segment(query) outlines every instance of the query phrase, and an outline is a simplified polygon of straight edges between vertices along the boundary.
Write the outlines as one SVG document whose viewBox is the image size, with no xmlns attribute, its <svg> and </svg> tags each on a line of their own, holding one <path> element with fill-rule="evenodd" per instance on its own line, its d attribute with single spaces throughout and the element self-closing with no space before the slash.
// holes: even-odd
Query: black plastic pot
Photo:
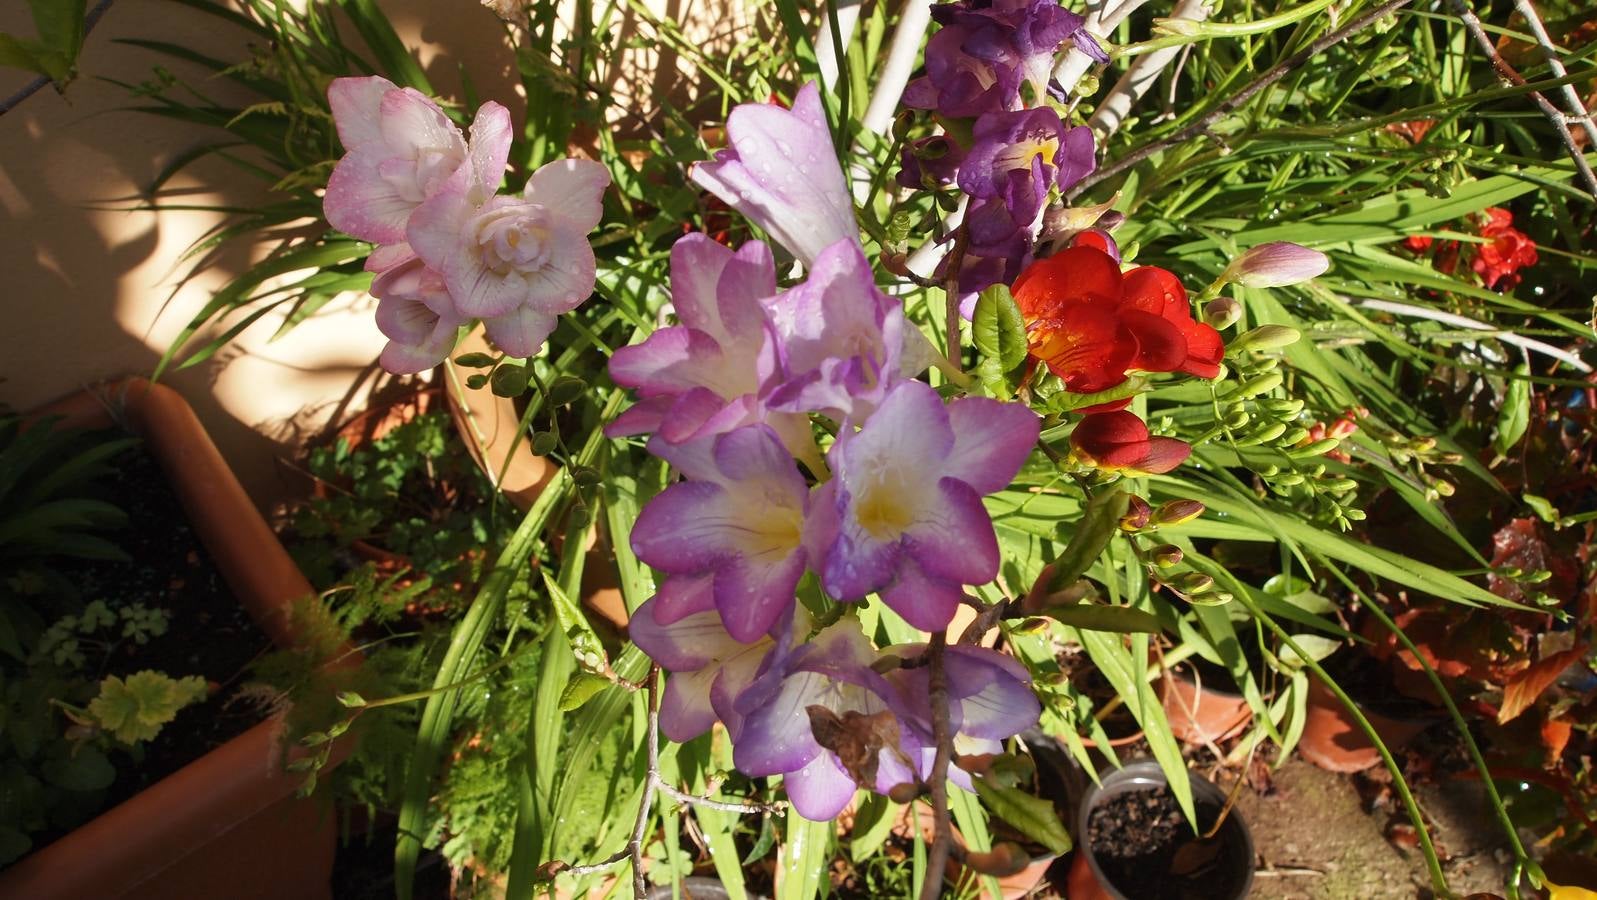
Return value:
<svg viewBox="0 0 1597 900">
<path fill-rule="evenodd" d="M 1088 787 L 1077 809 L 1074 824 L 1077 847 L 1068 882 L 1070 900 L 1154 900 L 1147 893 L 1129 893 L 1112 881 L 1101 856 L 1103 848 L 1093 848 L 1089 826 L 1093 813 L 1111 801 L 1127 794 L 1154 792 L 1169 783 L 1156 761 L 1140 759 L 1106 776 L 1100 785 Z M 1255 867 L 1255 852 L 1247 827 L 1233 807 L 1213 840 L 1215 846 L 1203 854 L 1202 895 L 1207 900 L 1241 900 L 1249 895 Z M 1208 830 L 1225 806 L 1227 797 L 1216 785 L 1196 775 L 1191 775 L 1191 786 L 1201 828 Z M 1191 828 L 1181 822 L 1183 840 L 1191 840 Z"/>
</svg>

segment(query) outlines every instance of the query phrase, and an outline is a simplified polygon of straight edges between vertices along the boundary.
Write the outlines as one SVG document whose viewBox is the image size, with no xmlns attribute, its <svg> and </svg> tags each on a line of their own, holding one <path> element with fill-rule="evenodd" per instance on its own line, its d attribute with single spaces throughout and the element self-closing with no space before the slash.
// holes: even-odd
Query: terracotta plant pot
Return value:
<svg viewBox="0 0 1597 900">
<path fill-rule="evenodd" d="M 34 900 L 79 900 L 83 898 L 230 898 L 329 898 L 329 882 L 336 832 L 334 818 L 324 803 L 294 796 L 304 777 L 283 771 L 282 722 L 273 716 L 0 873 L 0 897 Z M 144 440 L 145 449 L 159 462 L 193 527 L 240 604 L 279 648 L 296 647 L 309 639 L 293 606 L 315 593 L 266 524 L 186 402 L 172 389 L 140 379 L 129 379 L 65 399 L 35 412 L 35 416 L 61 416 L 66 427 L 105 428 L 120 420 Z M 349 754 L 349 743 L 336 744 L 329 768 Z M 353 650 L 333 654 L 345 667 L 359 664 Z"/>
<path fill-rule="evenodd" d="M 1071 900 L 1137 900 L 1133 896 L 1122 892 L 1110 879 L 1101 863 L 1103 848 L 1094 848 L 1090 838 L 1089 825 L 1093 812 L 1110 801 L 1124 795 L 1154 791 L 1167 785 L 1167 778 L 1154 760 L 1141 760 L 1130 763 L 1103 778 L 1101 785 L 1089 786 L 1078 807 L 1074 824 L 1076 844 L 1075 857 L 1068 876 L 1067 895 Z M 1203 875 L 1205 896 L 1214 900 L 1239 900 L 1249 895 L 1255 864 L 1254 849 L 1248 829 L 1233 807 L 1213 839 L 1215 845 L 1205 864 L 1209 868 Z M 1200 816 L 1200 825 L 1209 828 L 1220 811 L 1225 808 L 1227 797 L 1216 785 L 1194 774 L 1191 778 L 1193 797 Z M 1181 822 L 1178 833 L 1189 841 L 1192 833 L 1188 824 Z"/>
<path fill-rule="evenodd" d="M 1196 681 L 1189 673 L 1173 669 L 1164 672 L 1157 685 L 1157 691 L 1173 734 L 1184 743 L 1203 745 L 1228 740 L 1240 734 L 1252 720 L 1252 711 L 1243 695 Z"/>
<path fill-rule="evenodd" d="M 1304 728 L 1297 749 L 1304 757 L 1320 768 L 1339 773 L 1348 773 L 1366 770 L 1382 761 L 1379 752 L 1334 694 L 1317 679 L 1312 681 L 1307 701 L 1307 714 Z M 1426 718 L 1395 718 L 1365 709 L 1363 713 L 1389 750 L 1394 752 L 1407 744 L 1432 722 Z"/>
<path fill-rule="evenodd" d="M 548 459 L 534 455 L 527 440 L 521 437 L 521 422 L 513 400 L 493 394 L 488 388 L 472 390 L 465 385 L 466 374 L 447 361 L 438 370 L 444 383 L 444 393 L 457 430 L 477 464 L 516 507 L 525 511 L 554 477 L 558 467 Z M 625 628 L 629 617 L 610 558 L 610 551 L 600 539 L 589 550 L 582 587 L 584 604 L 616 628 Z M 455 357 L 473 352 L 492 353 L 481 326 L 471 331 L 456 347 Z"/>
</svg>

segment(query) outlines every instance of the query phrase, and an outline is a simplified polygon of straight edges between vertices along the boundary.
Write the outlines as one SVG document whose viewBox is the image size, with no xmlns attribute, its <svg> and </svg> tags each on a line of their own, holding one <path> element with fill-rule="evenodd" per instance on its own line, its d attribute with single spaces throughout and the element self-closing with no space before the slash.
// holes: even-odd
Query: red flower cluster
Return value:
<svg viewBox="0 0 1597 900">
<path fill-rule="evenodd" d="M 1205 378 L 1217 377 L 1225 349 L 1217 329 L 1194 319 L 1186 291 L 1172 272 L 1145 265 L 1122 273 L 1118 262 L 1104 248 L 1088 240 L 1028 266 L 1015 281 L 1011 292 L 1026 323 L 1030 355 L 1047 365 L 1072 393 L 1097 393 L 1125 383 L 1128 371 L 1181 372 Z M 1071 445 L 1079 456 L 1099 467 L 1154 473 L 1170 472 L 1190 455 L 1190 445 L 1173 438 L 1152 436 L 1142 419 L 1122 409 L 1130 399 L 1092 407 L 1071 434 Z"/>
<path fill-rule="evenodd" d="M 1137 267 L 1123 273 L 1115 259 L 1099 247 L 1082 244 L 1031 264 L 1015 281 L 1011 292 L 1026 322 L 1031 355 L 1045 363 L 1073 393 L 1096 393 L 1124 383 L 1128 369 L 1155 372 L 1182 372 L 1206 378 L 1217 376 L 1224 349 L 1220 334 L 1209 325 L 1194 320 L 1186 292 L 1174 274 L 1152 266 Z"/>
<path fill-rule="evenodd" d="M 1471 267 L 1481 278 L 1487 288 L 1495 289 L 1500 285 L 1510 290 L 1521 281 L 1519 270 L 1538 263 L 1537 245 L 1525 234 L 1512 226 L 1512 214 L 1506 209 L 1493 207 L 1486 210 L 1487 218 L 1477 232 L 1491 242 L 1483 245 L 1474 245 Z M 1438 248 L 1433 264 L 1439 270 L 1450 275 L 1455 271 L 1461 249 L 1459 241 L 1446 241 Z M 1417 254 L 1429 253 L 1435 243 L 1433 237 L 1416 235 L 1406 238 L 1403 243 L 1408 250 Z"/>
<path fill-rule="evenodd" d="M 1487 209 L 1488 221 L 1480 228 L 1480 234 L 1492 242 L 1477 248 L 1471 266 L 1488 288 L 1495 289 L 1501 281 L 1510 290 L 1520 282 L 1519 268 L 1536 264 L 1538 260 L 1536 245 L 1522 232 L 1512 226 L 1512 214 L 1507 210 L 1496 207 Z"/>
<path fill-rule="evenodd" d="M 1355 416 L 1368 414 L 1357 410 L 1350 410 L 1328 425 L 1322 422 L 1317 422 L 1310 427 L 1307 435 L 1300 444 L 1305 445 L 1329 438 L 1344 439 L 1359 430 Z M 1346 463 L 1351 462 L 1351 455 L 1340 449 L 1333 449 L 1326 454 L 1327 457 Z"/>
</svg>

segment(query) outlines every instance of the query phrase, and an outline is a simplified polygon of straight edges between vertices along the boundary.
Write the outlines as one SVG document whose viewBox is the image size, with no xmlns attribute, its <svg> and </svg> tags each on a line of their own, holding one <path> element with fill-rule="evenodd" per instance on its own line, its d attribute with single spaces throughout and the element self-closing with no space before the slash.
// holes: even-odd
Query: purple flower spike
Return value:
<svg viewBox="0 0 1597 900">
<path fill-rule="evenodd" d="M 846 618 L 829 627 L 789 655 L 782 664 L 771 666 L 735 703 L 743 717 L 741 729 L 735 738 L 734 760 L 738 769 L 753 777 L 783 774 L 785 787 L 796 811 L 809 820 L 831 820 L 845 807 L 859 786 L 883 792 L 912 778 L 904 761 L 920 757 L 920 743 L 903 743 L 909 734 L 893 716 L 891 730 L 899 733 L 899 744 L 879 750 L 875 783 L 861 786 L 815 738 L 809 708 L 816 705 L 840 717 L 852 712 L 868 716 L 891 711 L 884 698 L 892 695 L 892 687 L 869 666 L 878 656 L 855 619 Z"/>
<path fill-rule="evenodd" d="M 655 597 L 637 608 L 629 623 L 629 638 L 670 674 L 660 708 L 660 727 L 670 740 L 684 743 L 707 731 L 719 717 L 734 736 L 740 731 L 742 717 L 733 705 L 740 692 L 749 687 L 779 643 L 766 635 L 751 643 L 739 642 L 728 634 L 710 603 L 683 609 L 673 618 L 665 617 L 661 598 Z"/>
<path fill-rule="evenodd" d="M 928 631 L 946 628 L 963 594 L 963 585 L 985 583 L 996 576 L 1000 562 L 996 534 L 980 497 L 1007 486 L 1033 448 L 1040 428 L 1038 417 L 1023 405 L 968 397 L 945 406 L 933 388 L 917 381 L 904 381 L 895 386 L 861 431 L 841 433 L 829 454 L 834 476 L 812 498 L 807 542 L 827 592 L 839 600 L 858 600 L 874 592 L 913 626 Z"/>
<path fill-rule="evenodd" d="M 1022 105 L 1020 85 L 1030 83 L 1033 104 L 1041 104 L 1048 91 L 1054 61 L 1068 41 L 1098 62 L 1109 62 L 1106 54 L 1083 28 L 1084 18 L 1061 7 L 1056 0 L 997 0 L 991 3 L 963 0 L 932 6 L 933 17 L 944 26 L 928 43 L 926 54 L 927 76 L 910 84 L 904 96 L 908 106 L 931 109 L 951 118 L 968 118 L 995 111 L 1019 109 Z"/>
<path fill-rule="evenodd" d="M 786 375 L 767 401 L 772 408 L 794 412 L 820 412 L 840 422 L 852 419 L 857 425 L 874 410 L 893 383 L 903 374 L 907 323 L 900 303 L 878 290 L 869 264 L 855 240 L 835 242 L 818 256 L 806 281 L 769 300 L 767 306 L 780 343 Z"/>
<path fill-rule="evenodd" d="M 806 555 L 801 540 L 809 490 L 793 459 L 772 429 L 756 424 L 735 430 L 712 440 L 683 445 L 655 444 L 656 451 L 692 479 L 667 488 L 645 506 L 632 532 L 631 543 L 639 559 L 669 575 L 661 591 L 672 618 L 679 609 L 697 608 L 710 596 L 729 634 L 738 641 L 751 642 L 770 631 L 794 607 L 796 586 L 805 569 Z"/>
<path fill-rule="evenodd" d="M 834 149 L 816 84 L 809 83 L 796 94 L 791 110 L 772 104 L 747 103 L 735 107 L 728 118 L 726 128 L 730 146 L 716 153 L 714 160 L 694 165 L 689 177 L 769 233 L 773 239 L 809 267 L 821 251 L 842 238 L 858 242 L 858 228 L 846 182 Z"/>
</svg>

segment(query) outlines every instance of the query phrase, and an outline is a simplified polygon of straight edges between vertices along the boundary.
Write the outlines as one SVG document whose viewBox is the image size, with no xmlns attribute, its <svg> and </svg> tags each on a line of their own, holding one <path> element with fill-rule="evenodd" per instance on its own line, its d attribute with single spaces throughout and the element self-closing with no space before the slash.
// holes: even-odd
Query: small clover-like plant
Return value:
<svg viewBox="0 0 1597 900">
<path fill-rule="evenodd" d="M 130 745 L 153 738 L 184 708 L 206 698 L 208 691 L 206 680 L 196 675 L 177 678 L 152 670 L 143 670 L 127 677 L 109 676 L 101 682 L 99 694 L 87 706 L 89 721 L 122 743 Z"/>
</svg>

